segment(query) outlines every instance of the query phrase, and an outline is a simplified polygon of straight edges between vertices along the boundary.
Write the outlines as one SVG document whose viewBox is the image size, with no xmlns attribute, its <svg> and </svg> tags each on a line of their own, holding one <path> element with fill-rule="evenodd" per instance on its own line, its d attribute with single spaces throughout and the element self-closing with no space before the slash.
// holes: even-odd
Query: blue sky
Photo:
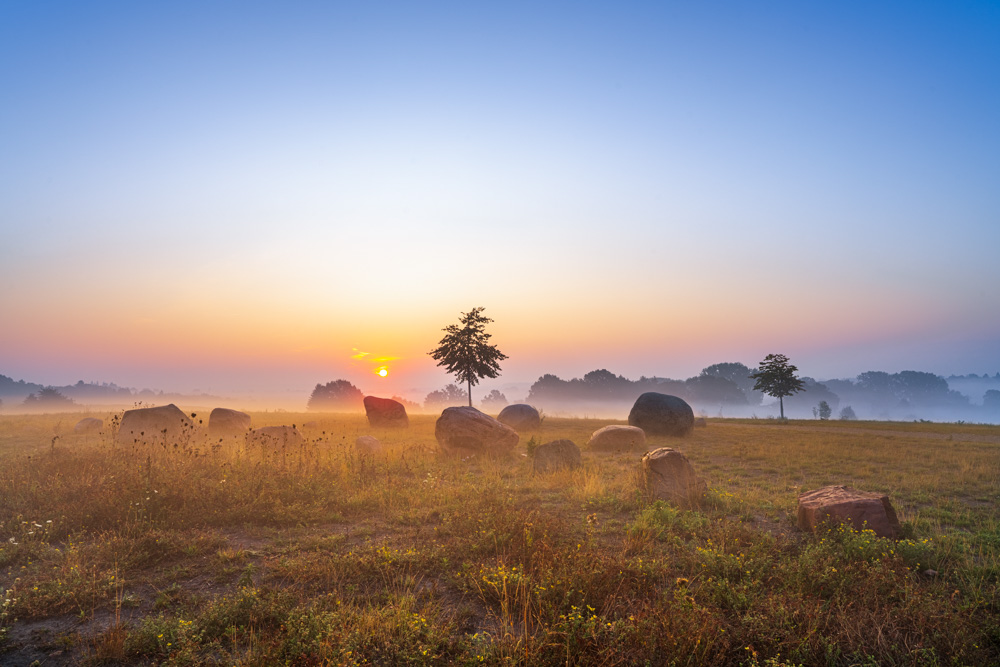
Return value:
<svg viewBox="0 0 1000 667">
<path fill-rule="evenodd" d="M 171 388 L 303 387 L 338 377 L 371 379 L 349 359 L 354 348 L 399 358 L 394 389 L 435 387 L 448 380 L 425 354 L 460 312 L 485 305 L 508 356 L 505 378 L 530 382 L 546 371 L 572 377 L 602 366 L 622 374 L 685 377 L 716 361 L 739 360 L 752 365 L 770 351 L 787 353 L 808 376 L 841 377 L 872 369 L 962 373 L 1000 370 L 1000 123 L 1000 6 L 995 3 L 545 3 L 107 3 L 9 2 L 0 6 L 0 282 L 2 373 L 59 384 L 83 378 Z"/>
</svg>

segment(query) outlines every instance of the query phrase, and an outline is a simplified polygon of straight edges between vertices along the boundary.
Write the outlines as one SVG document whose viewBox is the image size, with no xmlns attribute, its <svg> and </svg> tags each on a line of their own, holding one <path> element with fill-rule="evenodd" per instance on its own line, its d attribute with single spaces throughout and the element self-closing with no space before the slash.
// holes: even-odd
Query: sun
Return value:
<svg viewBox="0 0 1000 667">
<path fill-rule="evenodd" d="M 381 377 L 385 377 L 388 375 L 388 371 L 386 367 L 381 367 L 375 372 Z"/>
</svg>

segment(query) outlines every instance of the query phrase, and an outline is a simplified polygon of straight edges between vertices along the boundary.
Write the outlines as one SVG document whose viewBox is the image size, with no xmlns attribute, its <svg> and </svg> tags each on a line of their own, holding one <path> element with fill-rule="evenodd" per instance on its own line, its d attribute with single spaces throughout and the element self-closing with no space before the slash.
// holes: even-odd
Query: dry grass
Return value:
<svg viewBox="0 0 1000 667">
<path fill-rule="evenodd" d="M 887 665 L 988 664 L 1000 661 L 1000 619 L 998 615 L 1000 426 L 714 420 L 687 439 L 654 439 L 649 446 L 671 445 L 686 452 L 711 489 L 700 511 L 683 511 L 643 498 L 636 473 L 640 452 L 619 455 L 584 451 L 584 468 L 545 476 L 532 474 L 524 443 L 569 438 L 582 446 L 607 421 L 547 418 L 540 434 L 525 434 L 516 456 L 503 461 L 468 461 L 439 457 L 433 435 L 434 417 L 414 416 L 407 431 L 372 431 L 362 415 L 253 414 L 255 426 L 318 422 L 304 446 L 272 449 L 198 439 L 156 447 L 116 446 L 109 436 L 73 436 L 71 414 L 0 417 L 0 575 L 5 602 L 0 622 L 4 664 L 77 664 L 540 664 Z M 797 493 L 835 482 L 890 494 L 903 522 L 907 538 L 893 543 L 866 533 L 801 534 L 793 527 Z M 377 457 L 358 457 L 351 445 L 366 432 L 379 436 L 387 450 Z"/>
</svg>

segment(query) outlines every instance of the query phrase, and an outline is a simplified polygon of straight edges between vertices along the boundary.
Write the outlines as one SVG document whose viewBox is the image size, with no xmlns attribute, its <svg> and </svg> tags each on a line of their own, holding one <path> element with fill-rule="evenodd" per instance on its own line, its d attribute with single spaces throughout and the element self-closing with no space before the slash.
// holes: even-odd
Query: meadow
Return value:
<svg viewBox="0 0 1000 667">
<path fill-rule="evenodd" d="M 711 419 L 688 438 L 652 438 L 648 447 L 671 446 L 685 452 L 710 489 L 701 509 L 684 511 L 644 496 L 637 469 L 642 451 L 614 454 L 587 451 L 590 433 L 613 420 L 547 418 L 537 433 L 524 433 L 512 459 L 465 460 L 440 456 L 434 436 L 434 416 L 412 415 L 409 430 L 370 429 L 364 415 L 256 412 L 253 426 L 312 423 L 305 446 L 265 449 L 238 441 L 211 442 L 197 435 L 158 447 L 115 445 L 113 435 L 73 436 L 77 415 L 2 416 L 0 429 L 0 665 L 291 665 L 420 664 L 499 665 L 1000 665 L 1000 511 L 1000 427 L 962 424 Z M 797 494 L 831 483 L 888 493 L 903 525 L 903 539 L 893 541 L 834 527 L 814 536 L 795 529 Z M 541 476 L 531 473 L 532 446 L 567 437 L 583 448 L 583 468 Z M 358 456 L 352 444 L 362 434 L 376 435 L 387 449 L 374 457 Z M 196 423 L 209 413 L 194 409 Z"/>
</svg>

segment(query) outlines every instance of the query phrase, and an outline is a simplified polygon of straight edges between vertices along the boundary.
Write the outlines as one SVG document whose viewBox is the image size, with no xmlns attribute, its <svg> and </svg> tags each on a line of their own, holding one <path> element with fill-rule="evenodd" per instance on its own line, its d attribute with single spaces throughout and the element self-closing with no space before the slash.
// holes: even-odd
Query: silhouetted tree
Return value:
<svg viewBox="0 0 1000 667">
<path fill-rule="evenodd" d="M 362 391 L 346 380 L 341 379 L 324 384 L 317 384 L 307 404 L 307 410 L 322 410 L 331 411 L 360 409 L 363 403 L 364 395 Z"/>
<path fill-rule="evenodd" d="M 824 400 L 819 403 L 817 408 L 818 414 L 820 420 L 828 420 L 832 414 L 832 410 L 829 404 Z"/>
<path fill-rule="evenodd" d="M 751 369 L 741 362 L 723 362 L 706 367 L 701 372 L 701 376 L 719 377 L 730 381 L 737 385 L 744 394 L 748 403 L 755 405 L 760 403 L 761 395 L 753 391 L 754 381 L 751 377 Z"/>
<path fill-rule="evenodd" d="M 444 406 L 446 407 L 465 404 L 466 394 L 457 384 L 449 384 L 443 389 L 430 392 L 424 399 L 424 407 L 428 410 L 434 410 Z"/>
<path fill-rule="evenodd" d="M 486 333 L 485 325 L 494 321 L 481 315 L 484 308 L 478 306 L 467 313 L 463 313 L 460 319 L 461 327 L 453 324 L 443 329 L 446 333 L 439 343 L 439 347 L 428 353 L 442 366 L 461 383 L 466 383 L 468 391 L 468 405 L 472 407 L 471 386 L 484 377 L 495 378 L 499 376 L 500 367 L 499 362 L 508 358 L 494 345 L 489 344 L 490 334 Z"/>
<path fill-rule="evenodd" d="M 501 409 L 507 405 L 508 405 L 508 401 L 504 394 L 494 388 L 481 402 L 484 409 L 492 411 L 494 410 Z"/>
<path fill-rule="evenodd" d="M 789 360 L 785 355 L 777 354 L 769 354 L 761 361 L 757 370 L 749 376 L 756 380 L 754 387 L 754 391 L 762 391 L 770 396 L 779 398 L 780 416 L 784 420 L 783 398 L 803 390 L 803 381 L 794 375 L 798 370 L 796 366 L 789 364 Z"/>
<path fill-rule="evenodd" d="M 838 417 L 842 420 L 856 420 L 856 415 L 852 407 L 848 405 L 841 410 Z"/>
<path fill-rule="evenodd" d="M 71 399 L 66 397 L 53 387 L 44 387 L 36 393 L 31 393 L 24 399 L 23 403 L 26 407 L 43 408 L 49 408 L 70 407 L 76 403 Z"/>
<path fill-rule="evenodd" d="M 688 400 L 699 403 L 704 403 L 724 405 L 747 405 L 746 395 L 735 382 L 720 375 L 703 374 L 686 380 L 685 387 Z"/>
</svg>

